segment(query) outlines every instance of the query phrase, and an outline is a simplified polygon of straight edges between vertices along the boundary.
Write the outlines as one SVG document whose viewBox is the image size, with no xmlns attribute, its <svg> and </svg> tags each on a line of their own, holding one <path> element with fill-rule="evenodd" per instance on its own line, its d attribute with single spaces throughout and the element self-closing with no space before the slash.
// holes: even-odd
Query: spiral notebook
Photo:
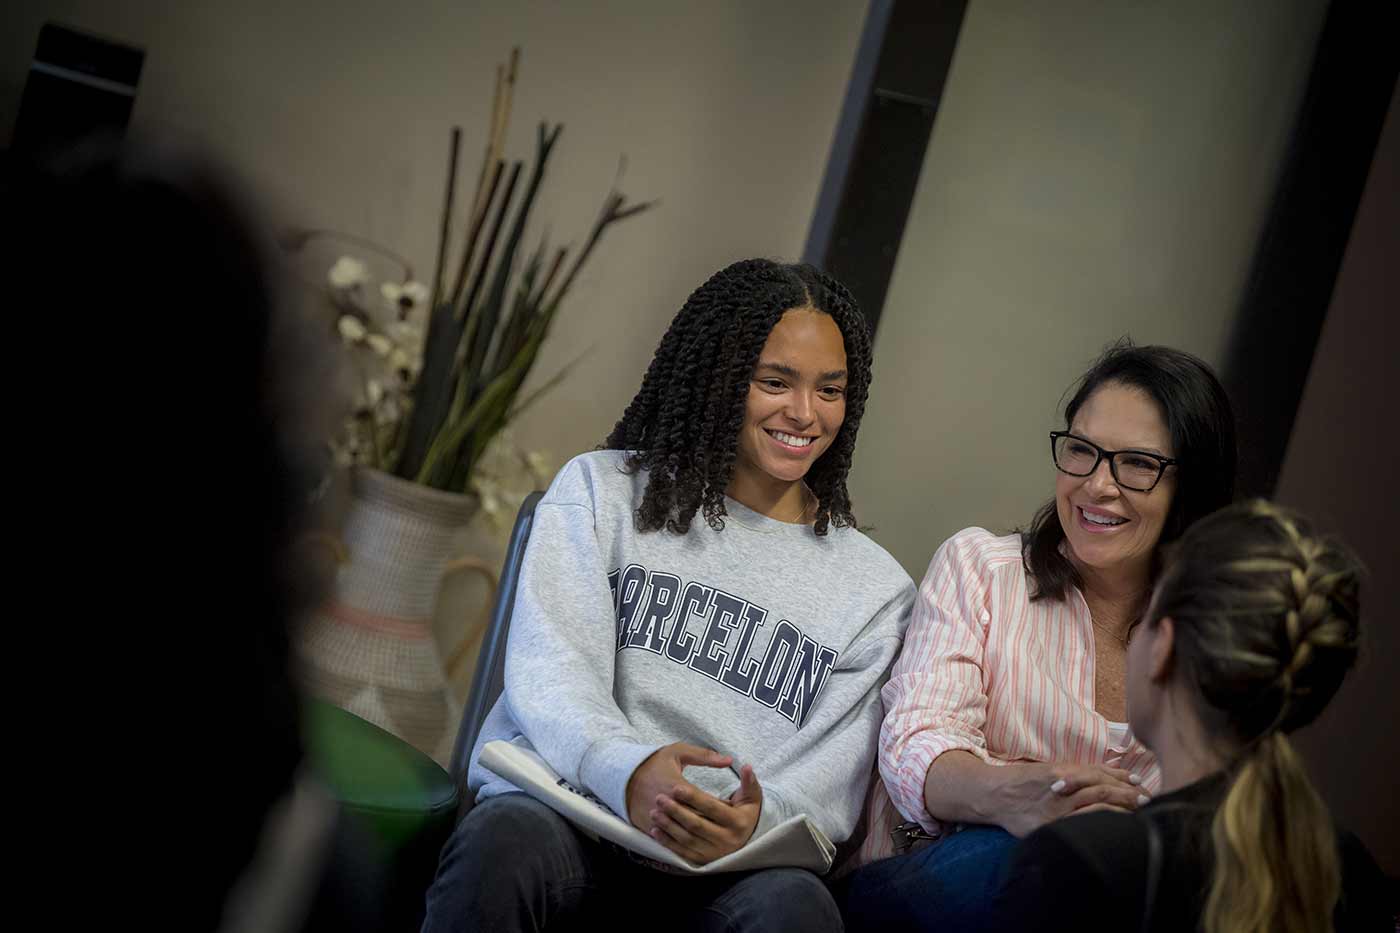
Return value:
<svg viewBox="0 0 1400 933">
<path fill-rule="evenodd" d="M 795 815 L 735 852 L 702 866 L 690 863 L 617 816 L 599 800 L 572 787 L 533 751 L 501 740 L 486 743 L 481 753 L 480 763 L 521 790 L 555 810 L 592 838 L 604 840 L 626 849 L 658 869 L 675 873 L 701 875 L 779 867 L 799 867 L 822 875 L 830 869 L 836 847 L 804 814 Z"/>
</svg>

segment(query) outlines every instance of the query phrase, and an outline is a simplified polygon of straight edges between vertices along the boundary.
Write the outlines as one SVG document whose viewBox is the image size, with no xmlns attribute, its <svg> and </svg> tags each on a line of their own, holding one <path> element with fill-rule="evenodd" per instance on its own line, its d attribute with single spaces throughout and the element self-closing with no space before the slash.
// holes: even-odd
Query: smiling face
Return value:
<svg viewBox="0 0 1400 933">
<path fill-rule="evenodd" d="M 842 332 L 830 316 L 809 307 L 787 310 L 769 334 L 749 383 L 744 422 L 739 433 L 733 485 L 767 488 L 798 483 L 835 440 L 844 421 L 846 406 L 847 360 Z"/>
<path fill-rule="evenodd" d="M 1079 477 L 1057 472 L 1055 497 L 1058 517 L 1065 533 L 1072 561 L 1100 572 L 1136 574 L 1150 566 L 1175 494 L 1175 471 L 1170 467 L 1150 492 L 1139 492 L 1122 488 L 1113 477 L 1106 457 L 1089 476 Z M 1107 383 L 1093 392 L 1076 413 L 1069 431 L 1107 450 L 1134 450 L 1174 457 L 1169 432 L 1157 403 L 1140 390 L 1120 383 Z"/>
</svg>

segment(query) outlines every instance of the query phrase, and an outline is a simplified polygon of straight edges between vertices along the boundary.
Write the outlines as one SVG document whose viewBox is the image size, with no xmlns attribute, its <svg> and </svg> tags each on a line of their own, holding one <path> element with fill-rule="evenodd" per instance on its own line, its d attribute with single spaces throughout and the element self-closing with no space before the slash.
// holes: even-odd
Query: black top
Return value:
<svg viewBox="0 0 1400 933">
<path fill-rule="evenodd" d="M 1172 931 L 1196 930 L 1204 910 L 1212 860 L 1211 822 L 1225 789 L 1224 777 L 1216 775 L 1158 798 L 1134 815 L 1106 812 L 1087 813 L 1048 824 L 1026 838 L 1013 853 L 991 915 L 990 930 L 1080 931 L 1098 929 Z M 1384 877 L 1362 844 L 1350 833 L 1338 833 L 1344 890 L 1334 918 L 1337 933 L 1393 931 Z M 1152 919 L 1144 924 L 1148 882 L 1149 818 L 1158 830 L 1161 857 Z"/>
</svg>

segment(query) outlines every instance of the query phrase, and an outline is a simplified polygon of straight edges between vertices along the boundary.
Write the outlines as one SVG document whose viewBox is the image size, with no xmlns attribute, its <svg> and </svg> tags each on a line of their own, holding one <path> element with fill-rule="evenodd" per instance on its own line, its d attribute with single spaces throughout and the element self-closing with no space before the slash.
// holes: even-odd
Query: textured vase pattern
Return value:
<svg viewBox="0 0 1400 933">
<path fill-rule="evenodd" d="M 378 471 L 358 469 L 351 476 L 351 500 L 342 535 L 347 560 L 340 566 L 332 595 L 308 621 L 298 644 L 307 690 L 399 736 L 444 765 L 449 757 L 461 709 L 447 684 L 431 623 L 445 566 L 452 558 L 456 536 L 477 510 L 476 498 L 428 488 Z"/>
</svg>

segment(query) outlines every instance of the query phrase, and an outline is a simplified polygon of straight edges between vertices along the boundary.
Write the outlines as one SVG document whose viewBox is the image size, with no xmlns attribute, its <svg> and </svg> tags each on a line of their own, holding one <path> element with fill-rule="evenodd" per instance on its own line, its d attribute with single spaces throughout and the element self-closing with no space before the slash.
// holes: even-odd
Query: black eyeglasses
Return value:
<svg viewBox="0 0 1400 933">
<path fill-rule="evenodd" d="M 1105 450 L 1087 439 L 1062 431 L 1050 432 L 1053 459 L 1057 469 L 1069 475 L 1081 477 L 1092 475 L 1104 458 L 1108 458 L 1113 479 L 1122 487 L 1134 491 L 1149 492 L 1156 486 L 1166 468 L 1179 462 L 1175 459 L 1137 450 Z"/>
</svg>

